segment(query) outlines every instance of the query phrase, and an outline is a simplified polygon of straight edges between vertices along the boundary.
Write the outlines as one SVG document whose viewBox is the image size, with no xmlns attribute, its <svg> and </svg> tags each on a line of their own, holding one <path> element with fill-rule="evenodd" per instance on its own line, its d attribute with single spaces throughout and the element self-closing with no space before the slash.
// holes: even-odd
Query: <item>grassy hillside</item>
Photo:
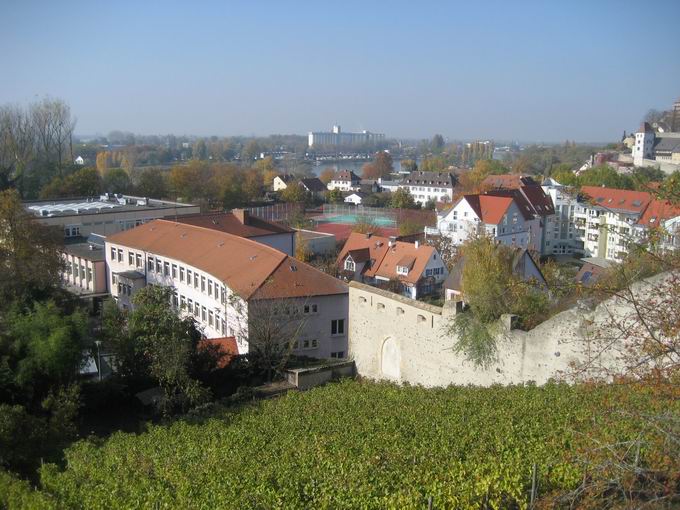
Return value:
<svg viewBox="0 0 680 510">
<path fill-rule="evenodd" d="M 347 381 L 302 393 L 292 393 L 283 398 L 232 409 L 219 409 L 208 418 L 179 421 L 166 426 L 153 426 L 143 435 L 117 433 L 101 444 L 83 441 L 67 450 L 68 467 L 63 471 L 54 466 L 44 466 L 39 504 L 44 507 L 46 493 L 59 508 L 424 508 L 430 495 L 435 508 L 478 508 L 486 502 L 490 508 L 526 508 L 531 484 L 532 464 L 538 464 L 540 496 L 576 487 L 584 477 L 584 469 L 573 458 L 596 445 L 637 437 L 641 427 L 635 413 L 680 412 L 679 402 L 654 396 L 654 391 L 621 386 L 575 388 L 562 385 L 516 387 L 427 389 Z M 662 470 L 668 461 L 651 444 L 640 451 L 640 465 L 652 464 Z M 15 497 L 15 506 L 31 506 L 31 499 L 24 495 Z M 653 442 L 656 434 L 650 430 L 645 437 Z"/>
</svg>

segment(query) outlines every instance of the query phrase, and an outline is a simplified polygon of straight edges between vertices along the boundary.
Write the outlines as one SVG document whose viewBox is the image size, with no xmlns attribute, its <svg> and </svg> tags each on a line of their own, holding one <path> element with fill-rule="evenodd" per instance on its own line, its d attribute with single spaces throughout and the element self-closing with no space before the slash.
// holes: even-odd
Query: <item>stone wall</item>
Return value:
<svg viewBox="0 0 680 510">
<path fill-rule="evenodd" d="M 603 326 L 611 315 L 620 316 L 630 312 L 624 304 L 610 300 L 602 303 L 592 310 L 582 307 L 573 308 L 558 314 L 530 331 L 512 330 L 510 316 L 502 317 L 497 338 L 498 353 L 496 362 L 488 368 L 480 368 L 452 350 L 455 340 L 446 330 L 456 312 L 454 303 L 449 302 L 442 308 L 416 301 L 356 282 L 351 282 L 349 297 L 349 352 L 359 375 L 374 379 L 385 379 L 426 386 L 514 384 L 532 381 L 542 385 L 550 379 L 566 379 L 572 363 L 587 360 L 590 346 L 586 340 L 594 329 Z M 616 353 L 612 350 L 602 358 L 605 365 L 613 369 L 617 368 Z"/>
</svg>

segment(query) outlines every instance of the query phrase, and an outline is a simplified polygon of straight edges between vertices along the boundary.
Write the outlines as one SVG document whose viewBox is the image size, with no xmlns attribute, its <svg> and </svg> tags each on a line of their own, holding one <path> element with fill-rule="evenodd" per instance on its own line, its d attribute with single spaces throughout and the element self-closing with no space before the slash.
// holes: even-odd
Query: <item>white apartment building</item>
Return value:
<svg viewBox="0 0 680 510">
<path fill-rule="evenodd" d="M 428 201 L 443 202 L 450 202 L 453 198 L 453 191 L 457 182 L 456 176 L 451 173 L 424 172 L 416 170 L 410 173 L 404 180 L 399 187 L 408 189 L 416 202 L 424 206 Z"/>
<path fill-rule="evenodd" d="M 542 188 L 547 195 L 549 195 L 554 205 L 555 214 L 546 217 L 544 229 L 544 255 L 583 255 L 585 231 L 583 221 L 579 222 L 581 227 L 576 226 L 575 214 L 578 208 L 583 206 L 578 202 L 577 194 L 568 187 L 563 185 L 551 178 L 545 178 L 542 184 Z"/>
<path fill-rule="evenodd" d="M 171 305 L 180 313 L 193 317 L 207 338 L 235 337 L 239 354 L 248 353 L 249 329 L 254 327 L 255 321 L 290 321 L 301 326 L 300 333 L 294 349 L 296 353 L 320 358 L 345 357 L 347 353 L 348 288 L 344 283 L 271 247 L 217 230 L 163 220 L 158 220 L 109 237 L 106 241 L 106 259 L 110 275 L 111 294 L 121 307 L 131 308 L 135 292 L 147 285 L 160 285 L 173 289 Z"/>
<path fill-rule="evenodd" d="M 327 185 L 328 190 L 334 190 L 336 189 L 344 192 L 355 191 L 359 191 L 361 188 L 361 179 L 353 172 L 349 170 L 343 170 L 335 173 L 331 181 Z"/>
<path fill-rule="evenodd" d="M 515 198 L 508 196 L 480 195 L 464 195 L 451 208 L 440 213 L 437 218 L 437 234 L 449 237 L 455 245 L 461 245 L 470 237 L 477 234 L 485 234 L 504 244 L 532 250 L 540 253 L 542 236 L 540 218 L 536 218 L 533 214 L 520 206 Z"/>
</svg>

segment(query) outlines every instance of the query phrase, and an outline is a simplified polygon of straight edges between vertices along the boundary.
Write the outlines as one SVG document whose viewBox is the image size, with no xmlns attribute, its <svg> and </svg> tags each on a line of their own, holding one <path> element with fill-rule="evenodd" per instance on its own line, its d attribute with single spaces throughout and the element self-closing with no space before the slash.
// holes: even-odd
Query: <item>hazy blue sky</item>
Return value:
<svg viewBox="0 0 680 510">
<path fill-rule="evenodd" d="M 680 94 L 680 1 L 525 1 L 511 2 L 347 1 L 131 2 L 0 0 L 0 103 L 26 103 L 44 94 L 65 99 L 78 118 L 77 133 L 106 133 L 114 129 L 145 133 L 216 135 L 291 133 L 325 130 L 337 122 L 346 130 L 369 129 L 397 137 L 427 137 L 439 132 L 450 138 L 485 138 L 548 141 L 603 141 L 618 138 L 623 130 L 635 128 L 648 108 L 667 108 Z"/>
</svg>

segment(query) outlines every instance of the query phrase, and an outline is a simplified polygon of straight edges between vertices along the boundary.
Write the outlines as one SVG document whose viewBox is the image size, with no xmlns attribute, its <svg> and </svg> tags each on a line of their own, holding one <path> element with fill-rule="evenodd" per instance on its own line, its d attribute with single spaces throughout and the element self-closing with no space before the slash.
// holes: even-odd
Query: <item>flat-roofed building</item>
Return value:
<svg viewBox="0 0 680 510">
<path fill-rule="evenodd" d="M 73 199 L 63 199 L 28 201 L 24 202 L 25 209 L 32 214 L 43 224 L 63 228 L 65 238 L 81 237 L 86 239 L 90 234 L 109 235 L 129 229 L 154 219 L 179 217 L 184 215 L 200 213 L 200 207 L 196 205 L 134 196 L 107 193 L 97 197 L 88 197 Z"/>
<path fill-rule="evenodd" d="M 374 144 L 385 140 L 385 134 L 374 133 L 364 130 L 360 132 L 342 132 L 341 127 L 335 124 L 330 132 L 308 132 L 308 147 L 322 146 L 358 146 Z"/>
<path fill-rule="evenodd" d="M 172 306 L 181 314 L 193 316 L 207 338 L 235 337 L 240 355 L 249 351 L 249 331 L 259 321 L 276 319 L 277 315 L 284 321 L 292 316 L 300 330 L 294 352 L 320 358 L 345 357 L 347 353 L 348 287 L 343 282 L 264 244 L 210 228 L 164 220 L 156 220 L 138 227 L 106 238 L 106 258 L 110 274 L 111 294 L 122 307 L 133 308 L 132 296 L 146 285 L 158 285 L 172 288 Z"/>
</svg>

